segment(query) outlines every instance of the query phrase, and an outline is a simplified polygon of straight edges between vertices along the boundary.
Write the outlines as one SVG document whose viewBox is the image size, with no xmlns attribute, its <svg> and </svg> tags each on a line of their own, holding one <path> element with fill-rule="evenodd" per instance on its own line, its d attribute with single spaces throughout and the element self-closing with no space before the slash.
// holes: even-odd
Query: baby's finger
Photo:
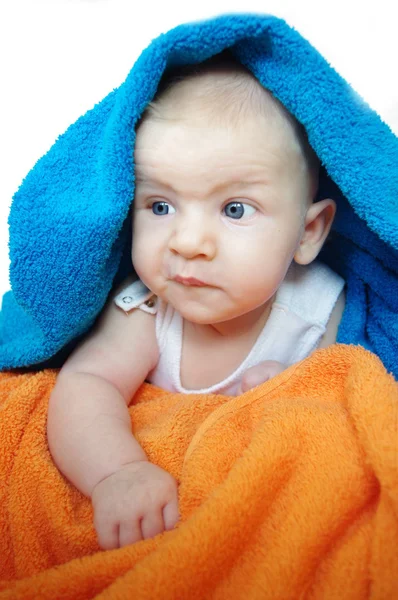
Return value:
<svg viewBox="0 0 398 600">
<path fill-rule="evenodd" d="M 177 500 L 168 503 L 163 509 L 163 517 L 164 525 L 166 530 L 170 530 L 174 528 L 179 519 L 179 515 L 178 504 Z"/>
<path fill-rule="evenodd" d="M 160 508 L 158 511 L 154 511 L 144 516 L 141 522 L 141 530 L 143 539 L 147 539 L 151 538 L 164 531 L 164 526 L 162 510 Z"/>
<path fill-rule="evenodd" d="M 119 527 L 118 523 L 112 523 L 106 524 L 100 523 L 94 519 L 94 525 L 96 530 L 98 543 L 101 549 L 106 550 L 110 550 L 118 548 L 119 544 Z"/>
<path fill-rule="evenodd" d="M 244 393 L 245 393 L 242 388 L 242 386 L 243 385 L 239 384 L 236 390 L 236 391 L 235 395 L 238 396 L 243 394 Z"/>
<path fill-rule="evenodd" d="M 255 367 L 251 368 L 243 374 L 241 382 L 241 389 L 243 393 L 261 384 L 266 382 L 270 378 L 268 369 L 262 368 Z"/>
<path fill-rule="evenodd" d="M 137 542 L 143 539 L 140 520 L 133 520 L 124 521 L 120 523 L 119 532 L 119 547 L 123 547 Z"/>
</svg>

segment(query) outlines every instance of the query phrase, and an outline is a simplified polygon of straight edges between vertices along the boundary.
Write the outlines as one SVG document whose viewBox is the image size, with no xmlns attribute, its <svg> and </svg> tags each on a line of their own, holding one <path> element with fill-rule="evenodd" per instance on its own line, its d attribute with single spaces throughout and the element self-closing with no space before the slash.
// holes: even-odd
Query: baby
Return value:
<svg viewBox="0 0 398 600">
<path fill-rule="evenodd" d="M 105 309 L 96 327 L 62 367 L 48 405 L 48 446 L 59 469 L 84 494 L 92 498 L 95 526 L 100 546 L 105 549 L 121 547 L 173 528 L 178 520 L 177 480 L 150 461 L 132 434 L 128 406 L 141 384 L 146 380 L 171 391 L 236 395 L 258 385 L 319 348 L 334 343 L 344 306 L 343 280 L 315 259 L 330 230 L 336 210 L 334 201 L 328 198 L 314 203 L 318 182 L 318 162 L 300 125 L 256 79 L 239 64 L 209 62 L 171 81 L 159 91 L 156 100 L 149 105 L 137 129 L 135 149 L 136 183 L 133 212 L 132 262 L 140 282 L 127 281 Z"/>
</svg>

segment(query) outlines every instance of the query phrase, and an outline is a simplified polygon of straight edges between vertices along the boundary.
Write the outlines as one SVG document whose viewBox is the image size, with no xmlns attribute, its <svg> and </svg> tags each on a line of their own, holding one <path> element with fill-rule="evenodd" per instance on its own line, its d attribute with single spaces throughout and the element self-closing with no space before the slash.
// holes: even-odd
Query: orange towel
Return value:
<svg viewBox="0 0 398 600">
<path fill-rule="evenodd" d="M 385 370 L 378 358 L 359 347 L 336 345 L 320 351 L 261 386 L 237 398 L 171 394 L 144 383 L 130 408 L 134 431 L 152 461 L 169 470 L 179 481 L 181 521 L 175 530 L 119 550 L 99 552 L 92 524 L 91 502 L 65 481 L 53 464 L 47 448 L 45 430 L 47 401 L 56 377 L 56 371 L 0 375 L 0 599 L 145 599 L 158 600 L 209 599 L 352 599 L 397 600 L 398 596 L 398 384 Z"/>
</svg>

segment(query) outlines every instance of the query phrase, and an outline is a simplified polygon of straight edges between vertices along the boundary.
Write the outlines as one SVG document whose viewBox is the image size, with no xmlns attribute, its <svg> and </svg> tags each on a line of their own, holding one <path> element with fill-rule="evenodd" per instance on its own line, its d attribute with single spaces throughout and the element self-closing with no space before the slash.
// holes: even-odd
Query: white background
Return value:
<svg viewBox="0 0 398 600">
<path fill-rule="evenodd" d="M 0 297 L 9 287 L 8 279 L 7 218 L 12 196 L 27 173 L 39 157 L 47 151 L 58 135 L 87 110 L 123 81 L 141 51 L 154 37 L 181 23 L 233 12 L 253 12 L 280 16 L 307 38 L 354 88 L 380 115 L 398 136 L 397 24 L 393 0 L 379 0 L 374 3 L 350 0 L 206 0 L 199 2 L 173 0 L 2 0 L 0 11 L 0 57 L 2 91 L 0 95 Z"/>
</svg>

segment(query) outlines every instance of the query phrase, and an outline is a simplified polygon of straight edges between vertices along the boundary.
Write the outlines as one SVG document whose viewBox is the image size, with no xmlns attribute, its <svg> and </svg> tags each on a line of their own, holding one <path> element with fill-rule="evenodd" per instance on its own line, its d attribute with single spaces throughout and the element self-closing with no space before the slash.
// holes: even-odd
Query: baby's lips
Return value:
<svg viewBox="0 0 398 600">
<path fill-rule="evenodd" d="M 177 275 L 173 280 L 184 285 L 190 286 L 194 286 L 199 287 L 207 286 L 209 285 L 205 282 L 194 277 L 184 277 Z"/>
</svg>

